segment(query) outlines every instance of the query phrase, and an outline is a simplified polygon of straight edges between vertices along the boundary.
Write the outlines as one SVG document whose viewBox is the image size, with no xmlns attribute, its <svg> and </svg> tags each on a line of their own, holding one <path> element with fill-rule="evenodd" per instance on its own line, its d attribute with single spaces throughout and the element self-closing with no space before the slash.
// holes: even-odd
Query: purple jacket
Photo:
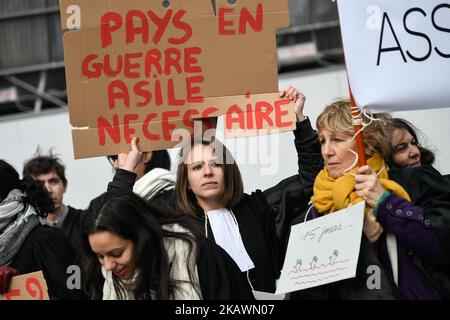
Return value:
<svg viewBox="0 0 450 320">
<path fill-rule="evenodd" d="M 404 199 L 393 193 L 392 193 L 379 204 L 377 211 L 377 219 L 383 227 L 385 232 L 389 232 L 395 235 L 397 240 L 398 261 L 399 289 L 401 295 L 403 299 L 441 299 L 440 294 L 434 289 L 421 271 L 415 264 L 412 256 L 415 255 L 434 265 L 441 266 L 449 265 L 450 258 L 448 252 L 427 218 L 423 209 Z M 388 254 L 386 245 L 385 236 L 378 241 L 379 257 L 381 262 L 386 268 L 392 272 L 392 268 Z"/>
</svg>

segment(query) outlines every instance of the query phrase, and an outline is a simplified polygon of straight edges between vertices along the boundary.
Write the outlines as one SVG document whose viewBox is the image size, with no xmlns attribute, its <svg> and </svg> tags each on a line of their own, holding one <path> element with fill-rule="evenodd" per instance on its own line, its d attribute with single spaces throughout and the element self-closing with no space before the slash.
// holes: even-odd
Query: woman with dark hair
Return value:
<svg viewBox="0 0 450 320">
<path fill-rule="evenodd" d="M 111 190 L 91 201 L 84 224 L 82 241 L 85 281 L 85 289 L 90 299 L 119 300 L 132 299 L 145 300 L 212 299 L 216 298 L 241 299 L 252 299 L 251 292 L 239 275 L 237 268 L 229 257 L 223 254 L 223 261 L 216 260 L 217 265 L 209 264 L 209 268 L 198 267 L 199 262 L 207 265 L 209 257 L 198 258 L 199 255 L 216 255 L 219 248 L 208 247 L 207 243 L 200 244 L 196 221 L 186 215 L 161 210 L 130 191 L 118 190 Z M 220 279 L 219 273 L 231 275 L 236 274 L 235 278 L 229 277 L 221 283 L 223 295 L 209 290 L 211 283 L 207 272 L 214 273 Z M 100 278 L 102 273 L 105 281 Z"/>
<path fill-rule="evenodd" d="M 270 210 L 267 195 L 259 190 L 249 195 L 243 192 L 243 183 L 240 171 L 233 157 L 226 147 L 217 140 L 212 141 L 198 141 L 194 138 L 180 151 L 180 161 L 177 172 L 176 187 L 177 202 L 182 211 L 196 217 L 203 222 L 205 235 L 223 248 L 236 262 L 254 290 L 273 293 L 281 270 L 284 247 L 284 236 L 277 233 L 277 214 Z M 319 146 L 317 136 L 311 127 L 308 119 L 304 117 L 303 111 L 305 96 L 292 86 L 280 92 L 280 97 L 290 98 L 295 104 L 295 110 L 297 117 L 297 128 L 294 132 L 296 146 L 298 154 L 299 174 L 296 179 L 302 186 L 295 195 L 296 207 L 305 207 L 309 199 L 311 188 L 315 175 L 320 170 L 322 162 L 318 153 Z M 283 223 L 289 225 L 291 220 L 286 218 Z"/>
<path fill-rule="evenodd" d="M 313 181 L 322 166 L 317 135 L 311 127 L 310 121 L 303 114 L 305 96 L 291 86 L 280 92 L 280 97 L 286 97 L 295 102 L 295 111 L 297 115 L 297 127 L 294 133 L 298 158 L 299 174 L 284 180 L 276 186 L 264 192 L 258 190 L 249 195 L 243 193 L 243 184 L 239 169 L 230 152 L 217 140 L 207 142 L 194 140 L 187 141 L 186 148 L 182 148 L 178 167 L 175 193 L 179 210 L 200 222 L 203 237 L 223 248 L 240 268 L 242 277 L 255 290 L 274 293 L 275 283 L 279 276 L 287 240 L 287 233 L 290 223 L 300 209 L 306 207 L 312 192 Z M 140 154 L 135 137 L 131 143 L 131 153 L 119 156 L 120 164 L 113 181 L 108 187 L 130 190 L 135 177 L 133 172 L 145 153 Z M 209 290 L 214 293 L 217 287 Z"/>
<path fill-rule="evenodd" d="M 20 181 L 18 172 L 5 161 L 0 160 L 0 265 L 15 268 L 20 274 L 42 271 L 48 287 L 49 297 L 53 299 L 78 299 L 83 297 L 82 292 L 76 289 L 70 290 L 67 286 L 67 268 L 75 263 L 75 254 L 73 248 L 60 230 L 40 225 L 38 217 L 45 217 L 48 212 L 53 212 L 53 202 L 47 192 L 41 184 L 29 176 Z"/>
<path fill-rule="evenodd" d="M 418 129 L 405 119 L 397 118 L 393 118 L 390 120 L 391 134 L 391 142 L 392 150 L 390 160 L 394 165 L 401 167 L 414 167 L 422 165 L 432 165 L 435 159 L 434 153 L 430 150 L 422 146 L 418 138 L 417 132 L 421 133 Z"/>
</svg>

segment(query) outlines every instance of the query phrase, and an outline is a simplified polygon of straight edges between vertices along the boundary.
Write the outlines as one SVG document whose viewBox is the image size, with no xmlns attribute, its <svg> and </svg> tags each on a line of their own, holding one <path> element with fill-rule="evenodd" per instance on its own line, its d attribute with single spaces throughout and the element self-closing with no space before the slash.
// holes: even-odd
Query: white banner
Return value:
<svg viewBox="0 0 450 320">
<path fill-rule="evenodd" d="M 358 107 L 365 107 L 374 112 L 385 111 L 389 112 L 406 110 L 440 108 L 450 107 L 450 1 L 446 0 L 338 0 L 339 16 L 348 75 L 351 88 Z"/>
<path fill-rule="evenodd" d="M 286 293 L 326 284 L 349 278 L 355 277 L 361 241 L 365 202 L 361 202 L 348 208 L 302 223 L 292 226 L 286 255 L 280 278 L 277 287 L 276 294 Z"/>
</svg>

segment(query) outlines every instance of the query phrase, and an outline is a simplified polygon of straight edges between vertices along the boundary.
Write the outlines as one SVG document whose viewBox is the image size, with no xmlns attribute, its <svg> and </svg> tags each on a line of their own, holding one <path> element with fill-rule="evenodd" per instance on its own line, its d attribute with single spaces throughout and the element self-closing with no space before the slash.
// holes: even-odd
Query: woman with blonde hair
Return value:
<svg viewBox="0 0 450 320">
<path fill-rule="evenodd" d="M 317 127 L 325 166 L 315 180 L 312 201 L 313 206 L 310 211 L 307 218 L 314 218 L 334 212 L 364 200 L 366 204 L 366 209 L 357 274 L 355 278 L 291 294 L 295 298 L 381 299 L 401 298 L 406 299 L 439 299 L 448 296 L 447 288 L 438 287 L 421 266 L 430 265 L 446 268 L 449 262 L 448 250 L 429 220 L 436 214 L 436 207 L 418 207 L 414 196 L 410 195 L 408 187 L 402 184 L 399 174 L 395 182 L 390 175 L 385 159 L 390 155 L 390 145 L 388 121 L 390 117 L 386 114 L 374 115 L 372 119 L 363 115 L 363 122 L 367 123 L 363 131 L 365 153 L 368 165 L 359 168 L 356 150 L 349 100 L 338 100 L 327 106 L 317 119 Z M 379 265 L 381 272 L 381 290 L 369 290 L 366 285 L 369 275 L 366 268 L 371 265 Z M 305 214 L 296 219 L 297 223 L 305 221 Z M 448 217 L 450 212 L 439 211 L 444 214 Z"/>
</svg>

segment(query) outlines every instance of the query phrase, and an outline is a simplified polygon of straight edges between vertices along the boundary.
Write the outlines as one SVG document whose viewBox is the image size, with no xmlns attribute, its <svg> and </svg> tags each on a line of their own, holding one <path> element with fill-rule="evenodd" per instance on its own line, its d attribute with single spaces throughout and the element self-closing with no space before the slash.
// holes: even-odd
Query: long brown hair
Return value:
<svg viewBox="0 0 450 320">
<path fill-rule="evenodd" d="M 238 167 L 233 157 L 227 148 L 218 140 L 209 141 L 197 139 L 192 139 L 180 150 L 179 157 L 179 162 L 177 171 L 176 188 L 176 193 L 177 203 L 180 209 L 185 212 L 194 215 L 200 209 L 195 195 L 190 188 L 188 178 L 188 167 L 187 160 L 191 150 L 197 145 L 201 145 L 213 147 L 218 159 L 218 165 L 222 167 L 224 179 L 223 190 L 219 200 L 219 205 L 224 208 L 230 208 L 238 203 L 242 199 L 243 193 L 243 184 L 241 175 Z"/>
<path fill-rule="evenodd" d="M 201 236 L 196 220 L 187 215 L 160 209 L 130 191 L 116 190 L 110 190 L 91 201 L 83 222 L 82 239 L 81 237 L 83 266 L 85 276 L 83 285 L 88 297 L 95 300 L 102 298 L 101 263 L 89 244 L 89 236 L 99 232 L 107 231 L 133 242 L 135 249 L 134 257 L 135 261 L 135 267 L 134 274 L 136 278 L 132 290 L 134 300 L 149 300 L 154 298 L 158 300 L 172 299 L 178 292 L 182 292 L 182 282 L 190 282 L 196 291 L 200 293 L 201 289 L 195 271 L 195 265 L 197 250 L 196 239 Z M 184 259 L 188 264 L 188 271 L 189 279 L 181 280 L 172 278 L 171 273 L 172 263 L 175 264 L 177 259 Z M 183 241 L 187 244 L 188 252 L 177 251 L 170 261 L 164 240 L 170 238 Z M 122 280 L 113 274 L 113 283 L 119 299 L 124 299 L 126 287 Z M 163 226 L 168 227 L 175 224 L 184 228 L 186 232 L 171 231 Z"/>
</svg>

